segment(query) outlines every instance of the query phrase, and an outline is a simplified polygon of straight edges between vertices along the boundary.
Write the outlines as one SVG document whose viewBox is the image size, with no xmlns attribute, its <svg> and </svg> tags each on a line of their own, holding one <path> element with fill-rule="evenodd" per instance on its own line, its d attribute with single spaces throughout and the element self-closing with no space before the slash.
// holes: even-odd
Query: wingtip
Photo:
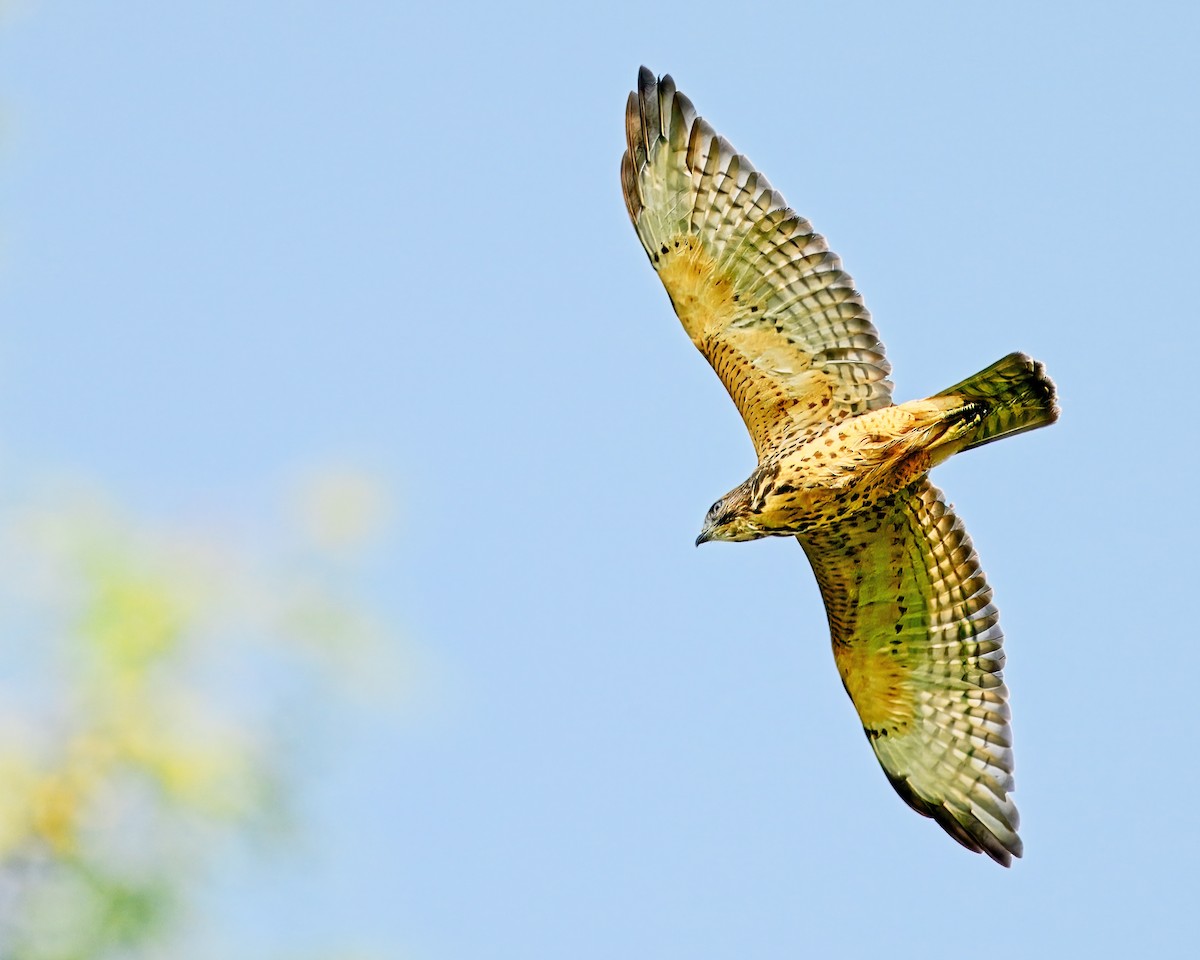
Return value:
<svg viewBox="0 0 1200 960">
<path fill-rule="evenodd" d="M 637 84 L 637 94 L 644 112 L 648 106 L 656 109 L 658 100 L 657 89 L 659 82 L 654 73 L 644 65 L 639 68 Z"/>
<path fill-rule="evenodd" d="M 953 839 L 971 852 L 984 854 L 1003 867 L 1010 868 L 1013 859 L 1023 856 L 1023 844 L 1016 832 L 1020 821 L 1014 807 L 1011 812 L 1008 825 L 994 818 L 989 818 L 978 809 L 956 811 L 945 803 L 931 802 L 920 796 L 905 777 L 895 775 L 884 766 L 883 770 L 888 780 L 899 795 L 913 810 L 933 820 Z M 986 819 L 994 819 L 994 824 L 988 825 Z"/>
</svg>

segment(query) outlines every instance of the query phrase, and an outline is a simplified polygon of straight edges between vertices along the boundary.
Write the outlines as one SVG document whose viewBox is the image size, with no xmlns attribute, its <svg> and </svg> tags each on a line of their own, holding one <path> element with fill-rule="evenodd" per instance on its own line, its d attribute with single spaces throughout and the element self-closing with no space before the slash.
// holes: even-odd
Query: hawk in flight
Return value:
<svg viewBox="0 0 1200 960">
<path fill-rule="evenodd" d="M 883 771 L 902 798 L 920 813 L 933 818 L 959 843 L 1006 866 L 1022 853 L 1013 789 L 1011 739 L 998 612 L 968 535 L 927 474 L 952 454 L 1054 422 L 1058 416 L 1055 389 L 1040 364 L 1017 352 L 930 398 L 895 405 L 882 344 L 852 280 L 828 245 L 751 164 L 699 116 L 668 75 L 658 79 L 644 66 L 628 100 L 621 180 L 629 216 L 685 330 L 727 389 L 748 427 L 759 461 L 749 478 L 710 507 L 697 542 L 795 535 L 811 563 L 826 607 L 836 665 Z"/>
</svg>

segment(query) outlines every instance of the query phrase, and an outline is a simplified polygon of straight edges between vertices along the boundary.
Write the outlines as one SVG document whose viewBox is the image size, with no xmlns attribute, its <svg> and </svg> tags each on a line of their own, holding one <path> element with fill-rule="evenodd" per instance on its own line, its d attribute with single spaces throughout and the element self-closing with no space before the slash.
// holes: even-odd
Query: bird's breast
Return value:
<svg viewBox="0 0 1200 960">
<path fill-rule="evenodd" d="M 872 508 L 875 504 L 918 479 L 932 466 L 928 454 L 889 431 L 874 429 L 871 423 L 856 424 L 851 421 L 836 425 L 816 436 L 806 439 L 770 466 L 769 477 L 760 484 L 752 509 L 763 528 L 779 534 L 799 533 L 840 522 L 854 513 Z"/>
</svg>

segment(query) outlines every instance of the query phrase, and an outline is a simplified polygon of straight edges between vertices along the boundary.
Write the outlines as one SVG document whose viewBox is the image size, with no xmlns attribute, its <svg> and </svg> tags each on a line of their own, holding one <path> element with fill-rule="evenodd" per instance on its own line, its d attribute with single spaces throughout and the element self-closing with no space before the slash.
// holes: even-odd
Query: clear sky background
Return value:
<svg viewBox="0 0 1200 960">
<path fill-rule="evenodd" d="M 314 841 L 284 864 L 237 860 L 217 873 L 210 893 L 213 937 L 257 958 L 326 942 L 422 960 L 1192 955 L 1198 882 L 1195 638 L 1197 441 L 1195 393 L 1200 7 L 1182 2 L 648 4 L 137 2 L 26 1 L 9 7 L 0 52 L 3 129 L 0 294 L 0 451 L 10 492 L 59 474 L 85 477 L 149 518 L 225 515 L 251 527 L 276 510 L 281 479 L 312 463 L 361 463 L 399 490 L 399 517 L 376 567 L 373 602 L 400 620 L 427 667 L 415 710 L 341 718 L 308 806 Z M 965 851 L 896 798 L 878 768 L 833 668 L 822 606 L 804 556 L 793 540 L 692 547 L 706 507 L 752 469 L 752 449 L 731 402 L 683 334 L 626 218 L 618 183 L 625 99 L 641 63 L 666 73 L 829 240 L 857 281 L 890 352 L 898 400 L 928 395 L 1016 349 L 1041 359 L 1059 385 L 1059 425 L 965 455 L 934 474 L 965 519 L 1004 614 L 1026 858 L 1007 871 Z"/>
</svg>

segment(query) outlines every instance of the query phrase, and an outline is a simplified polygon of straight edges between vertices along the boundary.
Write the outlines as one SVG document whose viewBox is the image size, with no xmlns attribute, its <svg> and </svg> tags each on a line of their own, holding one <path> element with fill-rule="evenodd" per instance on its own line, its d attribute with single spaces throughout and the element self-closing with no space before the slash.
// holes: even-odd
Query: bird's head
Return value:
<svg viewBox="0 0 1200 960">
<path fill-rule="evenodd" d="M 756 520 L 756 516 L 750 512 L 750 489 L 743 484 L 713 504 L 705 517 L 700 534 L 696 540 L 696 546 L 712 540 L 735 541 L 745 541 L 757 539 L 768 535 Z"/>
</svg>

